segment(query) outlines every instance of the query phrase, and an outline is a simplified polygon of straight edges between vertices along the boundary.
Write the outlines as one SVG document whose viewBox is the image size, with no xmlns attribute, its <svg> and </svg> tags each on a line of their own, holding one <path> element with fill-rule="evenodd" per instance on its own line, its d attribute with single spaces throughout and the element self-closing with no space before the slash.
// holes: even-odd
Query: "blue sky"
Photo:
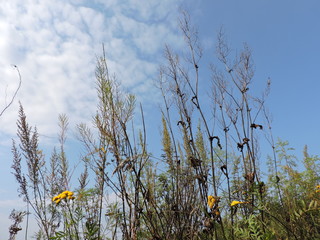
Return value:
<svg viewBox="0 0 320 240">
<path fill-rule="evenodd" d="M 158 98 L 159 94 L 153 84 L 158 75 L 158 68 L 163 59 L 162 52 L 165 42 L 177 50 L 183 48 L 177 25 L 178 10 L 181 5 L 189 10 L 193 21 L 198 26 L 201 39 L 205 52 L 202 62 L 204 68 L 217 61 L 214 56 L 215 38 L 218 31 L 223 25 L 229 43 L 236 53 L 246 41 L 252 50 L 255 63 L 257 91 L 262 88 L 268 78 L 272 80 L 271 93 L 267 101 L 267 105 L 273 117 L 273 135 L 289 141 L 292 147 L 297 148 L 296 154 L 300 155 L 304 145 L 308 145 L 311 154 L 318 154 L 320 132 L 318 106 L 320 99 L 319 69 L 320 41 L 319 14 L 320 4 L 318 0 L 301 1 L 295 0 L 243 0 L 208 1 L 202 0 L 185 1 L 179 0 L 122 0 L 56 0 L 27 0 L 22 2 L 18 0 L 0 0 L 0 74 L 0 108 L 1 110 L 19 82 L 12 64 L 19 66 L 23 83 L 15 102 L 0 119 L 0 158 L 1 162 L 0 177 L 0 236 L 6 236 L 9 225 L 7 218 L 12 208 L 23 208 L 23 203 L 16 198 L 17 187 L 11 173 L 11 139 L 15 137 L 18 101 L 22 102 L 30 123 L 37 126 L 45 149 L 54 144 L 58 129 L 57 125 L 58 113 L 67 113 L 70 121 L 70 139 L 74 138 L 76 124 L 81 122 L 90 123 L 92 115 L 95 111 L 96 99 L 94 84 L 95 57 L 101 54 L 101 44 L 104 42 L 110 69 L 122 83 L 125 89 L 137 95 L 138 99 L 144 106 L 147 124 L 156 118 L 152 110 L 158 107 Z M 160 126 L 151 127 L 150 137 L 158 135 Z M 73 141 L 69 148 L 77 156 Z M 211 76 L 205 77 L 202 80 L 205 85 Z"/>
</svg>

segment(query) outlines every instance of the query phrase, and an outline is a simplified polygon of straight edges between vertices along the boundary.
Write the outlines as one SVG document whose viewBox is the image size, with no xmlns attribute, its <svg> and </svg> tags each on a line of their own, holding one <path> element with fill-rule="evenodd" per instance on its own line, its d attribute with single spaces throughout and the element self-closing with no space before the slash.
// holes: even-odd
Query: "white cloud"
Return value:
<svg viewBox="0 0 320 240">
<path fill-rule="evenodd" d="M 9 151 L 1 151 L 1 159 L 5 161 L 7 170 L 3 171 L 2 177 L 8 179 L 10 175 L 10 153 L 11 138 L 15 136 L 19 105 L 18 100 L 23 104 L 30 125 L 37 127 L 41 140 L 56 141 L 58 129 L 57 122 L 59 113 L 65 113 L 69 115 L 71 133 L 75 124 L 82 122 L 90 123 L 96 108 L 96 98 L 94 74 L 96 58 L 102 51 L 102 43 L 104 43 L 111 74 L 115 73 L 118 80 L 122 82 L 124 89 L 136 94 L 139 101 L 149 104 L 156 99 L 156 91 L 153 86 L 165 42 L 175 45 L 180 44 L 174 27 L 176 23 L 176 6 L 178 1 L 174 0 L 154 1 L 111 1 L 59 0 L 55 1 L 47 0 L 27 0 L 22 3 L 20 0 L 0 0 L 0 50 L 1 54 L 0 63 L 0 112 L 9 101 L 18 85 L 18 75 L 12 64 L 19 66 L 22 78 L 22 86 L 13 104 L 0 118 L 0 148 Z M 0 196 L 0 236 L 7 235 L 10 223 L 8 217 L 12 208 L 24 207 L 23 202 L 19 200 L 7 200 Z M 2 185 L 0 188 L 10 192 L 15 196 L 16 187 Z"/>
<path fill-rule="evenodd" d="M 133 91 L 137 90 L 139 100 L 147 99 L 150 93 L 151 82 L 156 78 L 158 65 L 164 43 L 170 41 L 177 43 L 177 38 L 174 30 L 178 1 L 168 0 L 162 2 L 154 1 L 96 1 L 90 4 L 86 1 L 39 1 L 33 0 L 25 1 L 23 5 L 19 0 L 1 1 L 0 31 L 1 35 L 0 46 L 0 51 L 3 55 L 0 61 L 0 71 L 4 80 L 0 82 L 0 109 L 5 105 L 4 96 L 6 92 L 9 99 L 18 82 L 17 73 L 12 69 L 11 64 L 17 64 L 22 76 L 23 84 L 14 105 L 1 117 L 1 132 L 12 134 L 16 131 L 15 122 L 17 118 L 17 100 L 21 100 L 31 124 L 37 125 L 40 133 L 51 135 L 55 134 L 58 113 L 67 113 L 70 117 L 71 125 L 83 121 L 90 121 L 95 109 L 94 73 L 96 56 L 101 53 L 101 44 L 104 43 L 111 70 L 124 85 L 124 88 Z"/>
</svg>

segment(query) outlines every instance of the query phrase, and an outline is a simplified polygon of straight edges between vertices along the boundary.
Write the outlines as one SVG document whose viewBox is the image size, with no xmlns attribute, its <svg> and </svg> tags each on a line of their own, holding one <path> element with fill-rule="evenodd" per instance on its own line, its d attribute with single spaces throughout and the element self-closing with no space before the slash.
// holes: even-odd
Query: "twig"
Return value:
<svg viewBox="0 0 320 240">
<path fill-rule="evenodd" d="M 0 113 L 0 118 L 6 110 L 11 106 L 14 100 L 15 99 L 18 92 L 21 86 L 22 81 L 20 72 L 17 66 L 15 65 L 12 66 L 17 70 L 19 77 L 19 84 L 11 100 L 4 108 Z"/>
</svg>

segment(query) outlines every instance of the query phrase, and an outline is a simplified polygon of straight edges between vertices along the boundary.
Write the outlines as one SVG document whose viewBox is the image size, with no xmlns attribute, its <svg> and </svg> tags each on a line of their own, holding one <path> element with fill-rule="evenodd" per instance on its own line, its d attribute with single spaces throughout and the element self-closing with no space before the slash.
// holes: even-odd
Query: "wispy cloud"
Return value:
<svg viewBox="0 0 320 240">
<path fill-rule="evenodd" d="M 167 0 L 161 2 L 155 1 L 101 1 L 97 0 L 92 2 L 71 0 L 67 1 L 43 1 L 29 0 L 22 3 L 18 0 L 1 1 L 0 28 L 1 37 L 0 44 L 0 51 L 2 55 L 0 62 L 0 71 L 3 77 L 0 81 L 0 107 L 4 107 L 6 95 L 8 100 L 17 83 L 17 75 L 11 64 L 17 65 L 21 71 L 23 84 L 16 100 L 20 100 L 24 107 L 30 122 L 37 125 L 40 133 L 55 136 L 57 129 L 56 125 L 58 113 L 69 113 L 71 124 L 90 121 L 96 105 L 94 75 L 96 56 L 101 53 L 101 44 L 104 43 L 111 71 L 116 73 L 118 79 L 122 81 L 125 88 L 137 94 L 141 100 L 147 99 L 154 90 L 150 89 L 154 78 L 156 78 L 159 61 L 164 42 L 180 45 L 175 29 L 179 1 Z M 0 132 L 11 134 L 15 133 L 18 103 L 16 102 L 0 120 L 1 126 Z"/>
</svg>

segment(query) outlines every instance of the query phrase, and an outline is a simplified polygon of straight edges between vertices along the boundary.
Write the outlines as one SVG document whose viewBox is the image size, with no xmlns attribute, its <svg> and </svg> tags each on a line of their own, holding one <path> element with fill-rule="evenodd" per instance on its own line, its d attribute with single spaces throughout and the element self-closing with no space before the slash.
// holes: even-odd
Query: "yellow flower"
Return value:
<svg viewBox="0 0 320 240">
<path fill-rule="evenodd" d="M 56 201 L 56 200 L 60 199 L 59 196 L 54 196 L 56 197 L 53 197 L 52 201 Z"/>
<path fill-rule="evenodd" d="M 64 199 L 67 198 L 67 194 L 64 192 L 60 194 L 59 195 L 60 199 Z"/>
<path fill-rule="evenodd" d="M 241 204 L 249 203 L 248 202 L 234 201 L 236 200 L 232 201 L 232 203 L 230 205 L 231 207 Z"/>
<path fill-rule="evenodd" d="M 214 206 L 217 200 L 216 198 L 210 195 L 208 197 L 208 205 L 211 210 Z"/>
<path fill-rule="evenodd" d="M 70 191 L 65 191 L 56 196 L 52 198 L 52 201 L 56 202 L 57 204 L 60 203 L 61 200 L 63 199 L 67 199 L 71 200 L 76 198 L 72 195 L 74 195 L 74 193 Z"/>
<path fill-rule="evenodd" d="M 74 193 L 70 191 L 65 191 L 64 193 L 68 196 L 73 196 Z"/>
</svg>

